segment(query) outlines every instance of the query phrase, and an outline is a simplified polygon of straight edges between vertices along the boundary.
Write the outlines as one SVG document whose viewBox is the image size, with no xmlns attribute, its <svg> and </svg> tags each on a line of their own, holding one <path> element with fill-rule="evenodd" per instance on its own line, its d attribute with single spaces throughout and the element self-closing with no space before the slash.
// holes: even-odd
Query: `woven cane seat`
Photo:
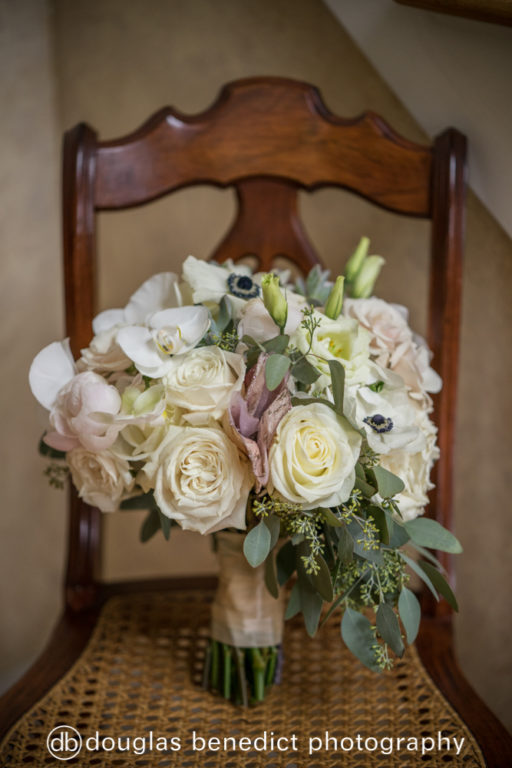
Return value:
<svg viewBox="0 0 512 768">
<path fill-rule="evenodd" d="M 343 766 L 370 768 L 388 766 L 486 766 L 479 748 L 470 732 L 427 675 L 414 648 L 410 648 L 392 672 L 377 676 L 355 661 L 342 644 L 336 621 L 325 626 L 313 641 L 308 638 L 299 622 L 286 625 L 285 660 L 281 685 L 276 685 L 263 704 L 245 710 L 201 689 L 202 666 L 207 640 L 210 594 L 194 591 L 147 593 L 111 598 L 106 604 L 87 647 L 69 672 L 12 728 L 0 747 L 0 766 L 7 767 L 58 765 L 45 746 L 48 733 L 55 727 L 66 723 L 78 729 L 84 740 L 96 733 L 120 739 L 123 748 L 127 736 L 149 737 L 150 731 L 154 733 L 153 751 L 135 755 L 115 748 L 108 751 L 85 751 L 68 761 L 67 765 L 92 766 L 121 766 L 229 768 L 313 768 Z M 447 736 L 465 737 L 461 754 L 441 749 L 424 754 L 403 750 L 385 756 L 379 751 L 321 750 L 308 755 L 309 736 L 325 737 L 325 731 L 339 740 L 343 737 L 408 737 Z M 276 737 L 297 736 L 298 751 L 231 751 L 193 751 L 191 745 L 192 731 L 203 737 L 256 737 L 273 732 Z M 180 737 L 180 751 L 155 751 L 156 737 Z"/>
</svg>

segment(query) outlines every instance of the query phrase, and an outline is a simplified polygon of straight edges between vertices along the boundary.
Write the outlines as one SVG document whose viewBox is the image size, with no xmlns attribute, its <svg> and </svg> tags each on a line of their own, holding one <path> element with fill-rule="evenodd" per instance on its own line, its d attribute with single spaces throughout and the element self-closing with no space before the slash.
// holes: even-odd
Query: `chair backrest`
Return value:
<svg viewBox="0 0 512 768">
<path fill-rule="evenodd" d="M 449 528 L 452 522 L 452 472 L 461 293 L 466 140 L 462 134 L 451 128 L 440 134 L 431 146 L 416 145 L 397 134 L 377 115 L 369 112 L 349 121 L 331 114 L 314 86 L 286 79 L 265 77 L 236 81 L 224 87 L 213 106 L 199 115 L 186 116 L 171 108 L 161 109 L 135 132 L 117 140 L 101 142 L 92 128 L 82 123 L 66 133 L 64 141 L 63 188 L 64 252 L 67 332 L 75 355 L 91 341 L 94 310 L 95 278 L 95 212 L 142 205 L 178 189 L 195 184 L 208 184 L 220 187 L 235 186 L 238 200 L 238 215 L 230 231 L 212 255 L 216 260 L 239 259 L 248 254 L 256 257 L 260 269 L 268 270 L 276 256 L 285 256 L 304 272 L 319 261 L 297 215 L 297 192 L 327 186 L 345 188 L 393 212 L 432 220 L 428 341 L 434 353 L 433 365 L 443 378 L 444 388 L 434 399 L 441 457 L 435 468 L 435 488 L 428 513 Z M 81 502 L 72 490 L 68 569 L 66 583 L 67 604 L 76 610 L 89 605 L 94 598 L 99 555 L 100 513 Z M 444 564 L 450 571 L 450 557 L 442 555 Z M 430 611 L 447 610 L 431 604 Z"/>
</svg>

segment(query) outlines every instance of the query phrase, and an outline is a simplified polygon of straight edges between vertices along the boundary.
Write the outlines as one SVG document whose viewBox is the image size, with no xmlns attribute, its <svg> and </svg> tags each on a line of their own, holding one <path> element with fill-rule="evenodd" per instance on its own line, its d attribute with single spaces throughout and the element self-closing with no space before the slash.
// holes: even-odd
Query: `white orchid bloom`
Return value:
<svg viewBox="0 0 512 768">
<path fill-rule="evenodd" d="M 181 307 L 185 302 L 179 277 L 175 273 L 167 272 L 154 275 L 143 283 L 132 296 L 124 309 L 112 309 L 106 310 L 95 317 L 93 321 L 93 330 L 96 335 L 119 325 L 143 325 L 149 316 L 164 309 Z"/>
<path fill-rule="evenodd" d="M 172 356 L 183 354 L 194 348 L 208 330 L 210 323 L 209 311 L 203 306 L 189 306 L 179 308 L 167 309 L 157 312 L 148 319 L 146 326 L 131 325 L 120 328 L 117 334 L 117 341 L 122 350 L 133 362 L 138 371 L 147 377 L 156 378 L 163 377 L 172 365 Z"/>
<path fill-rule="evenodd" d="M 36 356 L 31 365 L 29 373 L 29 384 L 34 397 L 48 410 L 52 410 L 60 390 L 73 379 L 77 372 L 69 344 L 69 338 L 62 341 L 54 342 L 42 349 Z"/>
</svg>

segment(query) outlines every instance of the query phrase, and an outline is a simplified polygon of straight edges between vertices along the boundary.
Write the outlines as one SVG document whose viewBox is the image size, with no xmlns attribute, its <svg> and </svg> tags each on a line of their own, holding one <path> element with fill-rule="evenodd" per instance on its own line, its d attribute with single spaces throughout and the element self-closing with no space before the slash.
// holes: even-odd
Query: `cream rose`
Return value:
<svg viewBox="0 0 512 768">
<path fill-rule="evenodd" d="M 195 349 L 188 353 L 172 359 L 167 375 L 163 379 L 167 403 L 185 409 L 184 419 L 192 423 L 204 422 L 204 417 L 220 418 L 226 410 L 234 393 L 241 390 L 245 374 L 245 363 L 241 355 L 223 350 L 216 346 L 208 346 Z"/>
<path fill-rule="evenodd" d="M 253 482 L 248 464 L 241 456 L 235 446 L 219 427 L 171 427 L 158 455 L 143 471 L 154 484 L 154 496 L 162 513 L 178 522 L 182 528 L 206 534 L 229 527 L 245 529 L 246 525 L 245 515 L 248 495 Z"/>
<path fill-rule="evenodd" d="M 93 452 L 80 448 L 76 448 L 68 453 L 66 458 L 71 472 L 73 482 L 77 489 L 80 497 L 86 502 L 104 512 L 112 512 L 117 510 L 121 501 L 129 495 L 134 485 L 134 480 L 130 472 L 128 463 L 109 452 Z"/>
<path fill-rule="evenodd" d="M 115 327 L 99 333 L 93 338 L 89 346 L 81 350 L 81 357 L 77 364 L 78 370 L 90 370 L 107 372 L 116 371 L 123 371 L 129 368 L 132 364 L 131 360 L 127 357 L 117 343 L 116 339 L 117 329 Z"/>
<path fill-rule="evenodd" d="M 347 500 L 355 483 L 355 465 L 359 456 L 362 438 L 343 417 L 338 417 L 332 409 L 320 402 L 304 406 L 295 406 L 283 417 L 277 429 L 269 454 L 270 476 L 271 483 L 281 496 L 290 502 L 300 504 L 309 509 L 319 506 L 334 506 Z"/>
</svg>

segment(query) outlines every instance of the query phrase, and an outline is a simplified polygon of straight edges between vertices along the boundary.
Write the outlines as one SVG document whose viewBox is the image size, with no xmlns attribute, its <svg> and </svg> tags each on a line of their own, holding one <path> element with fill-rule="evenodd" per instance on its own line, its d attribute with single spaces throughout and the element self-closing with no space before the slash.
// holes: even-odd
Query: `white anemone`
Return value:
<svg viewBox="0 0 512 768">
<path fill-rule="evenodd" d="M 130 325 L 120 328 L 117 335 L 117 342 L 123 351 L 133 362 L 139 372 L 148 377 L 157 378 L 164 376 L 172 364 L 172 356 L 183 354 L 194 348 L 208 330 L 210 322 L 208 310 L 201 306 L 189 306 L 180 308 L 168 309 L 157 312 L 148 319 L 147 326 Z"/>
</svg>

